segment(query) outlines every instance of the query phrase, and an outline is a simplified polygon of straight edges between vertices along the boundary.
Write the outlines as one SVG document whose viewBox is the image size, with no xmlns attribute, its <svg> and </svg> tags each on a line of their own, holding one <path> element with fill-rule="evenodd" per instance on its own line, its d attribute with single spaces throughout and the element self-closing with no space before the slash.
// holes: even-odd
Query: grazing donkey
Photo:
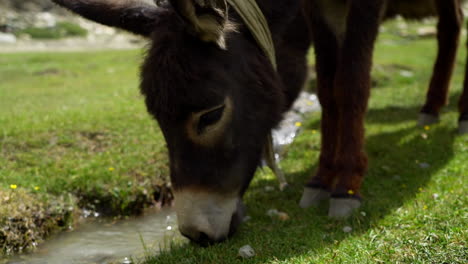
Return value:
<svg viewBox="0 0 468 264">
<path fill-rule="evenodd" d="M 53 0 L 58 4 L 91 20 L 107 25 L 124 29 L 148 38 L 151 44 L 141 70 L 141 91 L 144 96 L 148 111 L 158 122 L 165 137 L 169 152 L 171 177 L 180 232 L 192 240 L 202 244 L 224 240 L 234 231 L 243 218 L 242 198 L 260 162 L 263 149 L 270 131 L 281 121 L 283 113 L 288 110 L 299 93 L 305 80 L 306 66 L 306 54 L 310 46 L 309 31 L 301 13 L 300 1 L 280 0 L 261 0 L 258 4 L 270 26 L 277 57 L 277 72 L 239 16 L 232 8 L 227 9 L 225 0 L 173 0 L 153 5 L 141 1 L 123 0 Z"/>
<path fill-rule="evenodd" d="M 435 15 L 439 16 L 438 31 L 438 40 L 439 50 L 425 104 L 421 111 L 419 125 L 425 125 L 437 122 L 440 109 L 446 104 L 449 84 L 454 65 L 463 15 L 461 9 L 461 0 L 304 0 L 304 11 L 314 39 L 318 88 L 318 96 L 322 106 L 322 145 L 318 170 L 306 185 L 299 205 L 304 208 L 318 204 L 321 200 L 328 199 L 331 193 L 329 216 L 336 217 L 347 216 L 354 209 L 360 206 L 360 196 L 359 191 L 367 165 L 367 158 L 363 150 L 364 138 L 364 116 L 367 108 L 370 86 L 370 75 L 374 43 L 378 33 L 378 28 L 381 21 L 399 14 L 405 17 L 416 19 Z M 465 76 L 464 90 L 459 102 L 460 117 L 459 122 L 459 133 L 468 133 L 468 80 Z"/>
<path fill-rule="evenodd" d="M 331 196 L 329 215 L 333 217 L 346 216 L 359 205 L 359 189 L 368 162 L 363 150 L 364 133 L 363 124 L 369 93 L 372 52 L 379 25 L 385 10 L 386 0 L 257 0 L 258 4 L 267 20 L 275 47 L 278 71 L 276 71 L 236 11 L 227 8 L 226 0 L 170 0 L 157 6 L 134 0 L 52 0 L 57 3 L 87 18 L 103 24 L 124 29 L 148 38 L 151 44 L 141 71 L 141 89 L 149 112 L 158 122 L 165 137 L 169 151 L 172 184 L 174 188 L 175 204 L 181 233 L 196 242 L 203 244 L 222 241 L 237 228 L 243 217 L 242 197 L 248 186 L 259 163 L 263 148 L 270 132 L 280 121 L 284 112 L 291 106 L 304 82 L 306 69 L 306 54 L 313 34 L 316 49 L 319 95 L 323 107 L 322 134 L 322 148 L 318 171 L 306 187 L 300 205 L 306 207 Z M 391 14 L 391 4 L 387 10 Z"/>
</svg>

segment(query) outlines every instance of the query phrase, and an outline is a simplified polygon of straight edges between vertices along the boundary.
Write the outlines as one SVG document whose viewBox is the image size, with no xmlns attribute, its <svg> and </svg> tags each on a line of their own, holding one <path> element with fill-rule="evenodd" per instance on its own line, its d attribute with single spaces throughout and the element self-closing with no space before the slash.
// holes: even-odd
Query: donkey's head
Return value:
<svg viewBox="0 0 468 264">
<path fill-rule="evenodd" d="M 242 196 L 248 186 L 259 163 L 267 135 L 280 120 L 283 107 L 283 96 L 278 78 L 268 60 L 243 26 L 242 21 L 236 20 L 236 30 L 228 18 L 228 8 L 225 0 L 172 0 L 158 7 L 133 1 L 54 0 L 58 3 L 92 20 L 108 25 L 122 28 L 149 38 L 152 42 L 141 73 L 141 90 L 145 98 L 148 110 L 158 122 L 167 142 L 170 158 L 171 181 L 174 190 L 180 233 L 199 243 L 222 241 L 235 230 L 243 216 Z"/>
</svg>

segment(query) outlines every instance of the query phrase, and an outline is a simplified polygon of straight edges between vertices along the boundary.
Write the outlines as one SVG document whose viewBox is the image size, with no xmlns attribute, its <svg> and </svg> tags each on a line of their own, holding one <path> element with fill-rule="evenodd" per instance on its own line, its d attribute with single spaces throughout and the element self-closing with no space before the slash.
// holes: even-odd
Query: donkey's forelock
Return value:
<svg viewBox="0 0 468 264">
<path fill-rule="evenodd" d="M 171 10 L 164 14 L 155 25 L 155 30 L 151 37 L 151 45 L 141 72 L 141 90 L 146 99 L 148 110 L 155 116 L 159 116 L 165 119 L 173 119 L 185 114 L 190 110 L 201 110 L 224 100 L 223 87 L 216 87 L 217 80 L 223 77 L 223 69 L 215 66 L 214 61 L 224 60 L 227 51 L 222 50 L 213 43 L 207 43 L 199 39 L 185 30 L 187 25 L 180 17 Z"/>
</svg>

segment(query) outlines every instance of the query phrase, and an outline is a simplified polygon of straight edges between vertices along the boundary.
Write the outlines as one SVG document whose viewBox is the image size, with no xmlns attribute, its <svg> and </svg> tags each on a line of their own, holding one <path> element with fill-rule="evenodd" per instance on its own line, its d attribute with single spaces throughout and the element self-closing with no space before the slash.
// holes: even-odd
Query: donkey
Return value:
<svg viewBox="0 0 468 264">
<path fill-rule="evenodd" d="M 387 0 L 305 0 L 301 1 L 275 0 L 256 0 L 269 24 L 276 52 L 278 71 L 274 69 L 238 14 L 227 6 L 223 0 L 170 0 L 157 6 L 134 0 L 53 0 L 57 3 L 91 20 L 147 37 L 151 44 L 141 70 L 141 89 L 148 111 L 158 122 L 166 140 L 169 152 L 171 176 L 180 232 L 193 241 L 203 244 L 222 241 L 235 231 L 244 216 L 242 198 L 258 165 L 268 134 L 279 122 L 297 96 L 305 78 L 306 68 L 306 54 L 313 36 L 316 53 L 319 95 L 322 106 L 322 147 L 318 170 L 306 186 L 300 204 L 305 208 L 331 196 L 329 214 L 332 218 L 345 216 L 360 205 L 360 186 L 368 162 L 363 150 L 364 134 L 363 124 L 369 93 L 372 52 L 379 25 L 385 14 Z"/>
<path fill-rule="evenodd" d="M 370 75 L 373 49 L 380 23 L 385 19 L 390 18 L 398 14 L 415 19 L 435 15 L 439 16 L 438 31 L 438 40 L 439 50 L 427 96 L 426 102 L 421 110 L 418 124 L 425 125 L 437 122 L 440 110 L 446 103 L 449 84 L 454 65 L 462 21 L 461 0 L 304 0 L 304 12 L 313 36 L 316 58 L 318 96 L 322 106 L 322 120 L 321 124 L 322 138 L 318 170 L 307 183 L 299 205 L 304 208 L 315 205 L 331 196 L 329 212 L 329 216 L 338 217 L 349 215 L 352 210 L 360 206 L 360 195 L 359 191 L 367 165 L 367 158 L 363 149 L 364 139 L 364 120 L 370 89 Z M 464 87 L 459 103 L 459 133 L 468 133 L 468 67 Z"/>
<path fill-rule="evenodd" d="M 277 57 L 277 72 L 237 13 L 227 7 L 224 0 L 216 1 L 182 0 L 159 1 L 157 6 L 140 1 L 110 0 L 53 0 L 58 4 L 93 21 L 119 28 L 147 37 L 150 41 L 150 46 L 141 69 L 141 89 L 148 111 L 158 122 L 166 141 L 170 159 L 170 171 L 180 232 L 190 239 L 201 244 L 222 241 L 235 231 L 244 216 L 242 198 L 260 162 L 263 149 L 270 131 L 281 121 L 282 115 L 292 104 L 299 93 L 305 79 L 306 69 L 306 54 L 310 46 L 309 31 L 301 13 L 300 1 L 278 0 L 260 0 L 258 4 L 270 26 Z"/>
</svg>

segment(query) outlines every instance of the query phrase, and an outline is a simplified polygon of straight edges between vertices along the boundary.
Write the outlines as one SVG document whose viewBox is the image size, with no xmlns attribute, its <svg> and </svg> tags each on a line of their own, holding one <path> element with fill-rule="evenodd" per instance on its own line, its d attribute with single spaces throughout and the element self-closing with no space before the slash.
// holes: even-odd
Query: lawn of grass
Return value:
<svg viewBox="0 0 468 264">
<path fill-rule="evenodd" d="M 97 210 L 102 214 L 119 215 L 136 214 L 159 198 L 161 188 L 167 185 L 168 168 L 164 140 L 155 123 L 147 113 L 138 89 L 138 66 L 143 56 L 142 51 L 113 51 L 86 53 L 36 53 L 4 54 L 0 56 L 0 148 L 0 193 L 4 194 L 0 199 L 4 214 L 0 216 L 0 226 L 6 223 L 8 216 L 17 215 L 13 210 L 23 205 L 36 208 L 29 201 L 39 198 L 44 201 L 44 207 L 50 207 L 51 201 L 68 200 L 59 207 L 87 208 Z M 32 199 L 1 199 L 14 192 L 22 192 Z M 0 250 L 4 245 L 5 240 L 0 230 Z M 56 209 L 51 210 L 49 215 L 57 215 Z M 23 248 L 31 247 L 31 243 L 24 243 Z M 24 224 L 26 233 L 30 225 Z M 72 199 L 62 199 L 70 194 Z M 73 223 L 61 223 L 65 227 Z M 30 220 L 37 223 L 43 220 Z M 10 208 L 8 213 L 5 208 Z"/>
<path fill-rule="evenodd" d="M 236 235 L 227 242 L 207 248 L 186 244 L 175 244 L 170 251 L 157 256 L 149 256 L 145 263 L 330 263 L 467 263 L 467 209 L 468 137 L 455 134 L 457 122 L 456 100 L 461 91 L 466 52 L 461 48 L 450 95 L 451 103 L 444 111 L 441 123 L 426 130 L 415 126 L 415 119 L 423 101 L 435 54 L 435 39 L 401 38 L 389 31 L 381 36 L 376 52 L 374 76 L 376 86 L 373 90 L 367 121 L 367 149 L 370 159 L 370 167 L 363 188 L 365 202 L 361 210 L 348 221 L 331 221 L 326 218 L 326 207 L 304 210 L 297 206 L 305 180 L 313 173 L 317 165 L 320 135 L 311 131 L 319 129 L 319 113 L 314 114 L 304 124 L 303 131 L 288 151 L 282 165 L 291 185 L 286 191 L 265 192 L 265 186 L 276 186 L 277 182 L 269 171 L 259 171 L 245 197 L 251 219 L 242 226 Z M 143 55 L 140 50 L 84 53 L 40 53 L 0 54 L 0 186 L 0 226 L 7 224 L 12 213 L 28 211 L 24 206 L 46 208 L 50 215 L 71 215 L 64 207 L 90 207 L 109 214 L 134 214 L 152 202 L 167 181 L 168 169 L 164 140 L 156 124 L 148 115 L 138 91 L 138 66 Z M 248 243 L 256 250 L 257 256 L 247 261 L 237 258 L 237 249 Z M 266 215 L 266 211 L 273 208 L 287 212 L 291 220 L 281 222 Z M 350 233 L 342 232 L 345 226 L 353 227 Z M 57 225 L 68 226 L 58 218 Z M 421 163 L 429 164 L 429 168 L 421 168 Z M 2 240 L 2 229 L 0 229 L 0 249 Z"/>
</svg>

